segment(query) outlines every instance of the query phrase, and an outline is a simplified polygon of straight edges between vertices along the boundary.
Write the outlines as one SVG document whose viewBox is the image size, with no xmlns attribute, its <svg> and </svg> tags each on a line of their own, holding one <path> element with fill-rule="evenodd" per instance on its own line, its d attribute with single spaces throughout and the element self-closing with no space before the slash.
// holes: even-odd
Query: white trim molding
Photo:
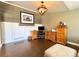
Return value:
<svg viewBox="0 0 79 59">
<path fill-rule="evenodd" d="M 79 46 L 79 44 L 67 41 L 67 43 L 77 46 Z"/>
<path fill-rule="evenodd" d="M 5 1 L 1 1 L 1 2 L 14 6 L 27 10 L 37 13 L 38 13 L 38 12 L 31 9 L 26 8 L 18 5 L 16 4 L 10 3 Z"/>
</svg>

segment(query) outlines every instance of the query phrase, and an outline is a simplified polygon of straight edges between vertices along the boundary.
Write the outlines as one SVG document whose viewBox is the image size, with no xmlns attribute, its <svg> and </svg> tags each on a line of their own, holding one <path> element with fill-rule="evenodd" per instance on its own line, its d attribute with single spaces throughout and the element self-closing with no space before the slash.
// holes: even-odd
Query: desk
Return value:
<svg viewBox="0 0 79 59">
<path fill-rule="evenodd" d="M 45 39 L 50 40 L 54 42 L 56 42 L 56 32 L 54 31 L 44 31 L 45 33 Z M 35 31 L 31 31 L 32 40 L 39 38 L 38 37 L 38 31 L 34 30 Z"/>
<path fill-rule="evenodd" d="M 54 31 L 45 31 L 45 39 L 50 40 L 54 42 L 56 42 L 56 32 Z"/>
</svg>

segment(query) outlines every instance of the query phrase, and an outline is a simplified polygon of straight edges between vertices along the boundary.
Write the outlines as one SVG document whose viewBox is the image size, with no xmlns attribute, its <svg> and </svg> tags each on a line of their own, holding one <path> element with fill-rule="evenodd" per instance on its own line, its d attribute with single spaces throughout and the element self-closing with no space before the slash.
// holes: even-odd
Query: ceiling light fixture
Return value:
<svg viewBox="0 0 79 59">
<path fill-rule="evenodd" d="M 38 10 L 39 14 L 44 15 L 44 13 L 48 10 L 44 4 L 43 0 L 42 2 L 41 0 L 41 5 L 37 8 L 37 12 Z"/>
</svg>

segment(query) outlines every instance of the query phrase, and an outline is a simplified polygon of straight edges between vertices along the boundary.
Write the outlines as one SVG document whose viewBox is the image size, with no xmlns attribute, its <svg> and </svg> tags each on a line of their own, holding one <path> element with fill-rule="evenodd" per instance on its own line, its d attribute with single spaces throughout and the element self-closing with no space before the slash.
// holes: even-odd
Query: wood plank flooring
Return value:
<svg viewBox="0 0 79 59">
<path fill-rule="evenodd" d="M 36 39 L 38 40 L 29 41 L 27 40 L 19 42 L 13 43 L 11 43 L 4 45 L 3 46 L 0 50 L 0 57 L 43 57 L 44 55 L 44 51 L 48 48 L 54 45 L 55 43 L 51 41 L 47 40 L 39 39 L 40 40 Z M 79 50 L 79 47 L 74 46 L 69 44 L 66 45 L 75 49 Z"/>
<path fill-rule="evenodd" d="M 5 57 L 43 57 L 44 55 L 44 53 L 45 49 L 46 49 L 51 46 L 55 44 L 56 43 L 54 43 L 51 41 L 47 41 L 46 39 L 46 41 L 39 39 L 41 40 L 37 40 L 29 41 L 27 40 L 15 43 L 11 43 L 3 46 L 0 50 L 0 56 Z"/>
</svg>

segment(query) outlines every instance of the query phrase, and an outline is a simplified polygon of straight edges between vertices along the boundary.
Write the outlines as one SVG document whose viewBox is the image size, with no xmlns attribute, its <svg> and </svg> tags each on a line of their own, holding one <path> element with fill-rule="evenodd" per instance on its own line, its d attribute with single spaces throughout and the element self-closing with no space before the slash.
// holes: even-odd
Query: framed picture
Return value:
<svg viewBox="0 0 79 59">
<path fill-rule="evenodd" d="M 20 23 L 27 24 L 34 24 L 34 14 L 32 14 L 24 12 L 20 12 Z"/>
</svg>

